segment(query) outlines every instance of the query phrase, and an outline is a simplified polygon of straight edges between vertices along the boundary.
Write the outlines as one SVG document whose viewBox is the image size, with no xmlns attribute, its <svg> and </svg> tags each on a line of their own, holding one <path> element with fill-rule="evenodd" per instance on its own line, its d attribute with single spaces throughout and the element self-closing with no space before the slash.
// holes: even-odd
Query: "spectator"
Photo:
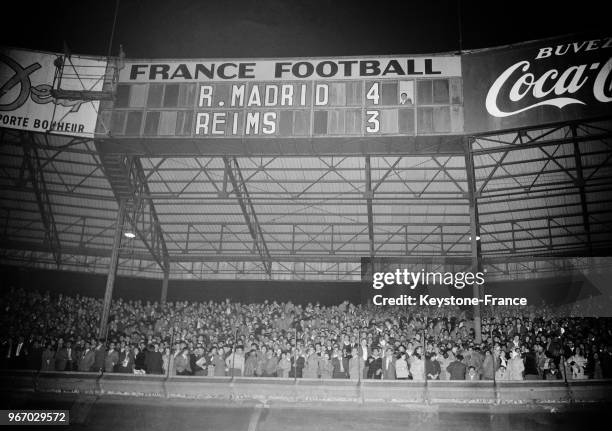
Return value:
<svg viewBox="0 0 612 431">
<path fill-rule="evenodd" d="M 43 358 L 43 349 L 40 344 L 36 339 L 32 344 L 29 350 L 29 353 L 27 357 L 27 369 L 37 370 L 41 369 Z"/>
<path fill-rule="evenodd" d="M 133 354 L 134 352 L 134 374 L 146 374 L 146 366 L 145 362 L 146 356 L 144 350 L 138 347 L 134 347 Z"/>
<path fill-rule="evenodd" d="M 396 362 L 393 356 L 393 351 L 391 348 L 387 348 L 385 352 L 385 356 L 382 365 L 382 380 L 396 380 Z"/>
<path fill-rule="evenodd" d="M 192 373 L 188 356 L 188 352 L 187 348 L 183 348 L 178 356 L 176 356 L 174 361 L 175 373 L 177 375 L 191 375 Z"/>
<path fill-rule="evenodd" d="M 558 380 L 562 378 L 561 374 L 555 364 L 554 361 L 551 361 L 548 367 L 544 373 L 545 380 Z"/>
<path fill-rule="evenodd" d="M 245 364 L 245 359 L 243 354 L 243 350 L 242 346 L 238 346 L 235 350 L 226 357 L 224 366 L 228 373 L 227 375 L 232 376 L 241 376 L 244 374 Z"/>
<path fill-rule="evenodd" d="M 248 377 L 252 377 L 255 375 L 255 371 L 257 366 L 257 358 L 256 349 L 254 346 L 249 352 L 245 361 L 244 376 Z"/>
<path fill-rule="evenodd" d="M 467 351 L 464 356 L 464 361 L 467 367 L 473 366 L 478 374 L 480 374 L 482 366 L 483 358 L 479 351 L 474 349 L 474 344 L 470 343 Z"/>
<path fill-rule="evenodd" d="M 525 368 L 524 364 L 519 352 L 519 348 L 513 348 L 511 351 L 511 357 L 507 364 L 507 371 L 508 373 L 507 380 L 523 380 L 523 372 Z"/>
<path fill-rule="evenodd" d="M 79 337 L 74 343 L 74 364 L 73 368 L 78 371 L 78 363 L 83 353 L 85 348 L 84 344 L 84 340 Z"/>
<path fill-rule="evenodd" d="M 43 371 L 54 371 L 55 367 L 54 368 L 55 362 L 55 352 L 53 351 L 51 343 L 48 343 L 45 349 L 42 354 L 42 364 L 40 370 Z"/>
<path fill-rule="evenodd" d="M 576 380 L 585 379 L 585 367 L 587 362 L 585 357 L 582 354 L 581 347 L 575 347 L 574 354 L 568 358 L 566 363 L 569 367 L 571 373 L 568 373 L 568 378 Z"/>
<path fill-rule="evenodd" d="M 396 378 L 400 380 L 404 380 L 408 379 L 409 373 L 408 364 L 406 360 L 406 353 L 401 351 L 400 356 L 396 361 L 395 364 Z"/>
<path fill-rule="evenodd" d="M 476 366 L 470 365 L 467 370 L 465 378 L 466 381 L 476 381 L 480 380 L 480 377 L 475 367 Z"/>
<path fill-rule="evenodd" d="M 144 368 L 147 374 L 163 374 L 163 359 L 161 354 L 159 351 L 159 346 L 157 345 L 150 344 L 145 352 L 144 364 Z"/>
<path fill-rule="evenodd" d="M 437 355 L 437 360 L 440 366 L 440 374 L 439 379 L 442 380 L 449 380 L 450 378 L 450 374 L 447 369 L 451 362 L 452 362 L 450 358 L 449 359 L 448 354 L 449 353 L 440 351 Z"/>
<path fill-rule="evenodd" d="M 55 364 L 55 369 L 58 371 L 74 371 L 75 352 L 72 346 L 72 341 L 68 341 L 63 347 L 59 349 L 56 355 Z"/>
<path fill-rule="evenodd" d="M 496 371 L 495 376 L 495 380 L 498 381 L 504 381 L 509 380 L 508 377 L 506 370 L 506 366 L 504 365 L 500 365 L 499 369 Z"/>
<path fill-rule="evenodd" d="M 277 370 L 277 375 L 278 377 L 287 378 L 289 377 L 289 373 L 291 368 L 291 363 L 287 356 L 288 355 L 286 352 L 282 352 L 281 357 L 278 363 Z"/>
<path fill-rule="evenodd" d="M 81 357 L 78 364 L 78 371 L 90 371 L 94 365 L 95 357 L 93 350 L 91 350 L 89 342 L 85 342 L 84 349 L 82 352 Z"/>
<path fill-rule="evenodd" d="M 278 358 L 274 357 L 274 353 L 272 350 L 268 350 L 264 361 L 263 374 L 264 377 L 276 377 L 276 372 L 278 364 Z"/>
<path fill-rule="evenodd" d="M 523 361 L 524 365 L 524 376 L 525 380 L 537 380 L 541 378 L 538 372 L 537 360 L 535 352 L 531 351 L 528 347 L 524 346 L 524 357 Z"/>
<path fill-rule="evenodd" d="M 548 359 L 541 344 L 537 344 L 535 345 L 536 357 L 536 365 L 538 374 L 541 379 L 544 379 L 545 364 L 547 364 Z"/>
<path fill-rule="evenodd" d="M 348 376 L 349 363 L 349 359 L 345 356 L 343 354 L 338 347 L 335 347 L 332 354 L 333 378 L 338 379 L 346 379 Z"/>
<path fill-rule="evenodd" d="M 134 355 L 132 351 L 127 348 L 125 343 L 122 341 L 120 348 L 119 354 L 117 359 L 116 372 L 121 373 L 128 373 L 132 374 L 134 371 Z"/>
<path fill-rule="evenodd" d="M 462 362 L 463 358 L 462 355 L 457 355 L 454 361 L 451 362 L 447 368 L 450 375 L 450 380 L 464 380 L 466 373 L 466 365 Z"/>
<path fill-rule="evenodd" d="M 109 348 L 104 361 L 104 371 L 108 373 L 112 373 L 115 367 L 119 360 L 119 354 L 115 349 L 115 345 L 112 341 L 109 345 Z"/>
<path fill-rule="evenodd" d="M 370 357 L 371 351 L 369 348 L 368 343 L 366 338 L 362 338 L 360 341 L 360 345 L 358 350 L 358 354 L 361 358 L 361 364 L 363 365 L 362 370 L 362 378 L 365 379 L 368 377 L 367 375 L 369 367 L 368 368 L 369 363 L 368 360 Z"/>
<path fill-rule="evenodd" d="M 411 361 L 410 368 L 411 375 L 413 380 L 418 381 L 425 380 L 425 362 L 421 354 L 421 348 L 419 345 L 416 349 Z"/>
<path fill-rule="evenodd" d="M 362 370 L 364 367 L 362 358 L 359 354 L 359 350 L 354 347 L 351 351 L 351 355 L 349 361 L 349 378 L 352 380 L 359 380 L 362 374 Z"/>
<path fill-rule="evenodd" d="M 302 353 L 302 349 L 296 348 L 291 358 L 292 367 L 290 373 L 289 377 L 298 378 L 303 378 L 303 370 L 305 366 L 305 358 Z"/>
<path fill-rule="evenodd" d="M 99 372 L 104 369 L 104 363 L 106 356 L 106 349 L 104 345 L 104 339 L 100 338 L 94 350 L 94 363 L 91 371 Z"/>
<path fill-rule="evenodd" d="M 199 344 L 194 351 L 192 355 L 190 355 L 190 362 L 194 375 L 199 376 L 204 376 L 208 373 L 207 359 L 204 354 L 204 350 Z M 163 362 L 163 356 L 162 359 Z"/>
<path fill-rule="evenodd" d="M 593 373 L 592 378 L 595 379 L 603 379 L 603 372 L 601 362 L 599 358 L 599 354 L 600 353 L 596 352 L 593 355 L 593 360 L 592 358 L 593 366 Z"/>
<path fill-rule="evenodd" d="M 16 343 L 14 345 L 13 350 L 9 353 L 9 357 L 11 361 L 12 368 L 19 369 L 24 369 L 26 368 L 28 352 L 27 347 L 23 336 L 19 336 Z"/>
<path fill-rule="evenodd" d="M 486 350 L 482 368 L 482 376 L 483 380 L 494 380 L 495 369 L 494 364 L 494 359 L 492 355 L 490 350 Z"/>
<path fill-rule="evenodd" d="M 321 357 L 319 365 L 320 375 L 321 379 L 331 379 L 333 374 L 333 365 L 330 360 L 328 352 L 324 352 Z"/>
<path fill-rule="evenodd" d="M 382 359 L 380 356 L 380 348 L 376 347 L 372 349 L 372 355 L 368 358 L 367 367 L 368 368 L 367 375 L 368 379 L 382 379 Z"/>
<path fill-rule="evenodd" d="M 304 367 L 303 372 L 303 378 L 309 378 L 313 379 L 319 377 L 319 358 L 315 352 L 314 348 L 308 348 L 308 353 L 305 359 Z"/>
<path fill-rule="evenodd" d="M 217 347 L 213 347 L 211 353 L 211 357 L 210 362 L 213 368 L 213 375 L 218 377 L 221 376 L 225 376 L 226 364 L 224 358 L 222 354 Z"/>
<path fill-rule="evenodd" d="M 437 360 L 437 356 L 433 353 L 429 353 L 425 355 L 425 373 L 428 380 L 439 380 L 441 370 L 439 362 Z"/>
<path fill-rule="evenodd" d="M 255 375 L 259 377 L 261 377 L 264 375 L 266 363 L 268 358 L 267 354 L 268 350 L 266 346 L 265 345 L 255 352 L 257 360 L 256 362 Z"/>
</svg>

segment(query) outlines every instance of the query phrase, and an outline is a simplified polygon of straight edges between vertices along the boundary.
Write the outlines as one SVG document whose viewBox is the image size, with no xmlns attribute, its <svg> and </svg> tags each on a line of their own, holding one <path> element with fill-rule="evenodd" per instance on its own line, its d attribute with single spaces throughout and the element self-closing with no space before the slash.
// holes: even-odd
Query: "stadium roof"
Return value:
<svg viewBox="0 0 612 431">
<path fill-rule="evenodd" d="M 362 258 L 388 257 L 419 266 L 453 264 L 470 266 L 471 251 L 469 170 L 472 156 L 483 263 L 491 274 L 523 276 L 527 273 L 547 273 L 580 263 L 564 257 L 608 255 L 612 241 L 610 193 L 612 189 L 612 121 L 606 120 L 514 131 L 499 135 L 466 137 L 455 153 L 434 146 L 421 152 L 387 155 L 379 153 L 330 156 L 243 156 L 227 155 L 129 158 L 130 163 L 137 163 L 144 186 L 137 191 L 141 204 L 125 222 L 124 231 L 136 231 L 136 238 L 122 238 L 118 273 L 125 275 L 161 277 L 160 259 L 155 257 L 157 227 L 165 243 L 171 278 L 206 278 L 360 280 Z M 1 263 L 106 273 L 112 247 L 118 209 L 118 191 L 93 139 L 31 133 L 0 128 L 0 195 Z"/>
</svg>

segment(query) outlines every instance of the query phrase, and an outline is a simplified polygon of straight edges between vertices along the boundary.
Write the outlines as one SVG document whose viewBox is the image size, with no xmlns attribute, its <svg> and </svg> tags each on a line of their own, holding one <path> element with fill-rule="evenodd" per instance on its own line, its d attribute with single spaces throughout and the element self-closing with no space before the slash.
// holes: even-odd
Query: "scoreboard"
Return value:
<svg viewBox="0 0 612 431">
<path fill-rule="evenodd" d="M 98 134 L 121 137 L 214 139 L 235 138 L 275 138 L 410 136 L 456 134 L 463 133 L 463 101 L 460 57 L 447 55 L 410 57 L 306 59 L 173 61 L 125 61 L 120 71 L 114 103 L 107 103 L 102 107 L 97 129 Z"/>
</svg>

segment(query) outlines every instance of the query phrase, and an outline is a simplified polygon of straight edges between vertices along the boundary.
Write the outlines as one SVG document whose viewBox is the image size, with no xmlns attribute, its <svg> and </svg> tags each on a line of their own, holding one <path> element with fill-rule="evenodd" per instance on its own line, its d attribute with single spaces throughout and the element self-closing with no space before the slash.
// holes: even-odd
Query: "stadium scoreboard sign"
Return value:
<svg viewBox="0 0 612 431">
<path fill-rule="evenodd" d="M 102 112 L 97 133 L 129 137 L 244 138 L 269 138 L 350 137 L 460 134 L 463 130 L 463 101 L 460 57 L 447 55 L 408 57 L 307 59 L 172 61 L 126 61 L 120 72 L 114 107 Z"/>
<path fill-rule="evenodd" d="M 463 152 L 461 137 L 582 120 L 609 118 L 612 114 L 612 37 L 600 34 L 562 37 L 465 52 L 460 55 L 438 54 L 406 56 L 316 58 L 182 60 L 144 60 L 117 58 L 107 65 L 107 58 L 59 54 L 0 47 L 0 127 L 50 133 L 97 138 L 101 148 L 114 152 L 119 138 L 123 149 L 141 153 L 173 154 L 177 152 L 329 154 L 342 153 L 426 151 L 436 145 L 437 151 Z M 113 100 L 63 99 L 68 93 L 113 91 Z M 54 86 L 66 91 L 54 92 Z"/>
</svg>

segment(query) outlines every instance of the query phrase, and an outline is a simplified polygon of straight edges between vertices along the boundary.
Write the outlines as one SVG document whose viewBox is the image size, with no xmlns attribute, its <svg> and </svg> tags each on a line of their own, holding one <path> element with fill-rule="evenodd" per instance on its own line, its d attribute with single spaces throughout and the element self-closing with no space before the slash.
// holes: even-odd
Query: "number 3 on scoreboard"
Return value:
<svg viewBox="0 0 612 431">
<path fill-rule="evenodd" d="M 366 111 L 366 114 L 368 117 L 367 123 L 366 130 L 368 133 L 378 133 L 380 129 L 379 115 L 379 111 L 373 111 Z"/>
</svg>

